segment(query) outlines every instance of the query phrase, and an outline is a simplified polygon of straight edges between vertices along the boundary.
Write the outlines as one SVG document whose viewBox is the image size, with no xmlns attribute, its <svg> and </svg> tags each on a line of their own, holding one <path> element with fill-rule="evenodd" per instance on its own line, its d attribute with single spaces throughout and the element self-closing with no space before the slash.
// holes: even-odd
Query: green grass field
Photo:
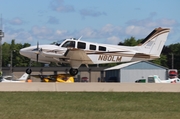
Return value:
<svg viewBox="0 0 180 119">
<path fill-rule="evenodd" d="M 147 93 L 121 92 L 119 93 L 113 92 L 57 92 L 0 92 L 0 118 L 3 119 L 176 119 L 180 117 L 180 93 Z"/>
</svg>

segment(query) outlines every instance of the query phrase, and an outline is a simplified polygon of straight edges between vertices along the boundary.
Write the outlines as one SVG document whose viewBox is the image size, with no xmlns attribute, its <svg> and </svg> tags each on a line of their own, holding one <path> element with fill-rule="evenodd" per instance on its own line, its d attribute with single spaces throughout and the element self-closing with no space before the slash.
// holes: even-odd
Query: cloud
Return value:
<svg viewBox="0 0 180 119">
<path fill-rule="evenodd" d="M 6 26 L 5 30 L 4 34 L 5 33 L 4 39 L 3 37 L 2 41 L 5 42 L 6 42 L 10 43 L 12 39 L 15 39 L 16 43 L 30 43 L 30 45 L 33 40 L 33 36 L 28 32 L 23 29 L 17 29 L 15 30 L 11 28 L 7 28 Z"/>
<path fill-rule="evenodd" d="M 67 31 L 65 30 L 56 30 L 55 33 L 56 36 L 61 36 L 67 33 Z"/>
<path fill-rule="evenodd" d="M 15 39 L 16 41 L 16 43 L 29 43 L 33 45 L 36 45 L 37 41 L 41 41 L 39 42 L 45 44 L 49 43 L 59 40 L 72 37 L 71 33 L 67 32 L 67 30 L 54 30 L 50 28 L 43 26 L 34 26 L 30 29 L 32 30 L 27 31 L 23 29 L 14 29 L 10 27 L 6 27 L 4 31 L 5 32 L 5 36 L 2 40 L 3 42 L 7 42 L 10 43 L 12 39 Z"/>
<path fill-rule="evenodd" d="M 93 38 L 97 37 L 97 33 L 95 29 L 87 28 L 82 29 L 79 33 L 79 36 L 83 35 L 83 37 L 92 38 Z"/>
<path fill-rule="evenodd" d="M 115 36 L 110 36 L 112 37 L 108 37 L 105 42 L 109 44 L 118 44 L 121 40 L 119 37 Z"/>
<path fill-rule="evenodd" d="M 43 26 L 36 26 L 32 27 L 32 28 L 30 32 L 34 38 L 34 39 L 39 40 L 43 40 L 47 42 L 47 41 L 52 42 L 63 39 L 72 37 L 71 32 L 70 34 L 67 30 L 63 30 L 57 29 L 56 30 Z"/>
<path fill-rule="evenodd" d="M 179 38 L 179 35 L 177 36 L 179 30 L 176 27 L 178 23 L 177 21 L 170 19 L 158 19 L 154 20 L 145 18 L 147 19 L 135 20 L 131 20 L 127 22 L 126 26 L 115 25 L 111 24 L 110 23 L 106 24 L 100 28 L 96 29 L 95 27 L 86 27 L 80 30 L 75 30 L 77 29 L 72 30 L 64 29 L 55 29 L 45 26 L 34 26 L 28 31 L 23 30 L 25 29 L 15 29 L 15 30 L 10 27 L 9 27 L 7 31 L 5 28 L 5 37 L 2 39 L 6 41 L 16 39 L 20 42 L 28 42 L 32 44 L 36 44 L 37 40 L 43 40 L 43 44 L 45 44 L 59 40 L 67 38 L 78 38 L 83 35 L 82 40 L 93 42 L 116 44 L 123 41 L 123 40 L 131 37 L 132 36 L 136 38 L 137 39 L 145 38 L 153 29 L 161 26 L 162 27 L 170 27 L 171 29 L 171 33 L 174 34 L 169 36 L 171 37 L 175 37 L 175 36 Z"/>
<path fill-rule="evenodd" d="M 163 26 L 169 27 L 174 26 L 178 24 L 175 20 L 171 19 L 158 19 L 160 20 L 156 20 Z"/>
<path fill-rule="evenodd" d="M 40 39 L 46 39 L 51 36 L 52 36 L 52 35 L 54 31 L 51 29 L 44 26 L 38 27 L 40 26 L 34 26 L 33 28 L 32 26 L 31 32 L 34 37 Z"/>
<path fill-rule="evenodd" d="M 123 33 L 123 29 L 119 26 L 115 26 L 111 24 L 107 24 L 102 27 L 103 28 L 98 29 L 94 29 L 87 27 L 89 28 L 85 28 L 81 30 L 79 31 L 81 32 L 76 33 L 76 35 L 78 34 L 79 36 L 83 36 L 82 40 L 83 39 L 90 40 L 94 42 L 104 43 L 115 44 L 119 43 L 120 41 L 121 34 Z"/>
<path fill-rule="evenodd" d="M 169 27 L 178 25 L 178 22 L 172 19 L 163 18 L 159 19 L 155 19 L 154 21 L 153 17 L 156 16 L 156 13 L 154 12 L 150 14 L 150 17 L 144 19 L 138 20 L 135 19 L 127 21 L 126 24 L 130 26 L 132 25 L 137 26 L 152 28 L 159 27 Z"/>
<path fill-rule="evenodd" d="M 106 24 L 106 25 L 99 29 L 93 29 L 88 27 L 81 30 L 80 31 L 78 34 L 79 34 L 79 36 L 83 35 L 83 37 L 92 38 L 104 38 L 115 35 L 120 35 L 120 34 L 122 31 L 121 27 L 117 26 L 113 26 L 112 24 Z"/>
<path fill-rule="evenodd" d="M 64 0 L 53 0 L 50 5 L 50 8 L 55 11 L 60 12 L 73 12 L 74 11 L 74 7 L 70 5 L 64 5 Z"/>
<path fill-rule="evenodd" d="M 50 16 L 47 22 L 47 23 L 52 24 L 59 24 L 59 21 L 56 17 Z"/>
<path fill-rule="evenodd" d="M 102 33 L 100 34 L 107 35 L 118 35 L 121 31 L 122 33 L 122 28 L 119 26 L 114 26 L 111 24 L 106 24 L 106 25 L 102 27 L 100 31 Z"/>
<path fill-rule="evenodd" d="M 172 19 L 163 18 L 159 19 L 154 19 L 151 17 L 149 17 L 144 19 L 138 20 L 130 20 L 127 22 L 126 23 L 127 25 L 125 29 L 125 34 L 128 36 L 133 36 L 137 38 L 144 38 L 155 28 L 161 27 L 164 28 L 171 28 L 171 30 L 170 35 L 172 31 L 172 27 L 174 30 L 178 25 L 179 23 L 176 21 Z M 150 16 L 154 16 L 157 14 L 155 13 L 151 13 Z"/>
<path fill-rule="evenodd" d="M 125 30 L 125 34 L 128 36 L 134 36 L 143 38 L 145 36 L 143 35 L 149 33 L 149 29 L 144 27 L 131 25 L 131 26 L 126 27 Z"/>
<path fill-rule="evenodd" d="M 17 18 L 12 18 L 14 19 L 9 20 L 9 24 L 14 25 L 22 25 L 23 24 L 23 20 L 19 19 L 21 18 L 15 17 Z"/>
<path fill-rule="evenodd" d="M 98 17 L 103 15 L 107 15 L 106 14 L 105 12 L 94 11 L 96 10 L 92 9 L 94 10 L 90 9 L 82 9 L 81 11 L 80 9 L 80 14 L 81 14 L 83 18 L 89 16 L 94 17 Z"/>
</svg>

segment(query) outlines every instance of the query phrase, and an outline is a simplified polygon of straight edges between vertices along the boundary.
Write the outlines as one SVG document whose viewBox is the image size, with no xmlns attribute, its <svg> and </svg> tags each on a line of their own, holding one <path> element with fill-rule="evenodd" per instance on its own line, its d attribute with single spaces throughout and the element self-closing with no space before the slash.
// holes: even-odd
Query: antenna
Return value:
<svg viewBox="0 0 180 119">
<path fill-rule="evenodd" d="M 82 36 L 77 40 L 79 41 L 82 37 Z"/>
</svg>

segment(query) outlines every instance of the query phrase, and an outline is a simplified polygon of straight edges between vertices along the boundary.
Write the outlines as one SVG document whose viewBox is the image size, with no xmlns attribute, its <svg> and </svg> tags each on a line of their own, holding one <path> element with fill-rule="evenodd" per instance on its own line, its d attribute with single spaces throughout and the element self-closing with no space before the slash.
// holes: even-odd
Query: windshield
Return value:
<svg viewBox="0 0 180 119">
<path fill-rule="evenodd" d="M 73 47 L 74 49 L 75 45 L 75 41 L 67 41 L 61 46 L 64 47 Z"/>
<path fill-rule="evenodd" d="M 62 39 L 64 40 L 60 40 L 56 42 L 55 43 L 56 46 L 60 46 L 62 42 L 63 42 L 67 39 Z"/>
</svg>

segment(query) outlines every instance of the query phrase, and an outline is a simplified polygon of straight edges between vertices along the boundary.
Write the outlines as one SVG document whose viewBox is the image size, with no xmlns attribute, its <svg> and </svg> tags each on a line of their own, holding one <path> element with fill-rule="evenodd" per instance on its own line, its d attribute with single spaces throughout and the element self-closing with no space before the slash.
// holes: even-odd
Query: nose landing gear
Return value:
<svg viewBox="0 0 180 119">
<path fill-rule="evenodd" d="M 32 72 L 31 68 L 27 68 L 26 71 L 27 74 L 31 74 Z"/>
</svg>

